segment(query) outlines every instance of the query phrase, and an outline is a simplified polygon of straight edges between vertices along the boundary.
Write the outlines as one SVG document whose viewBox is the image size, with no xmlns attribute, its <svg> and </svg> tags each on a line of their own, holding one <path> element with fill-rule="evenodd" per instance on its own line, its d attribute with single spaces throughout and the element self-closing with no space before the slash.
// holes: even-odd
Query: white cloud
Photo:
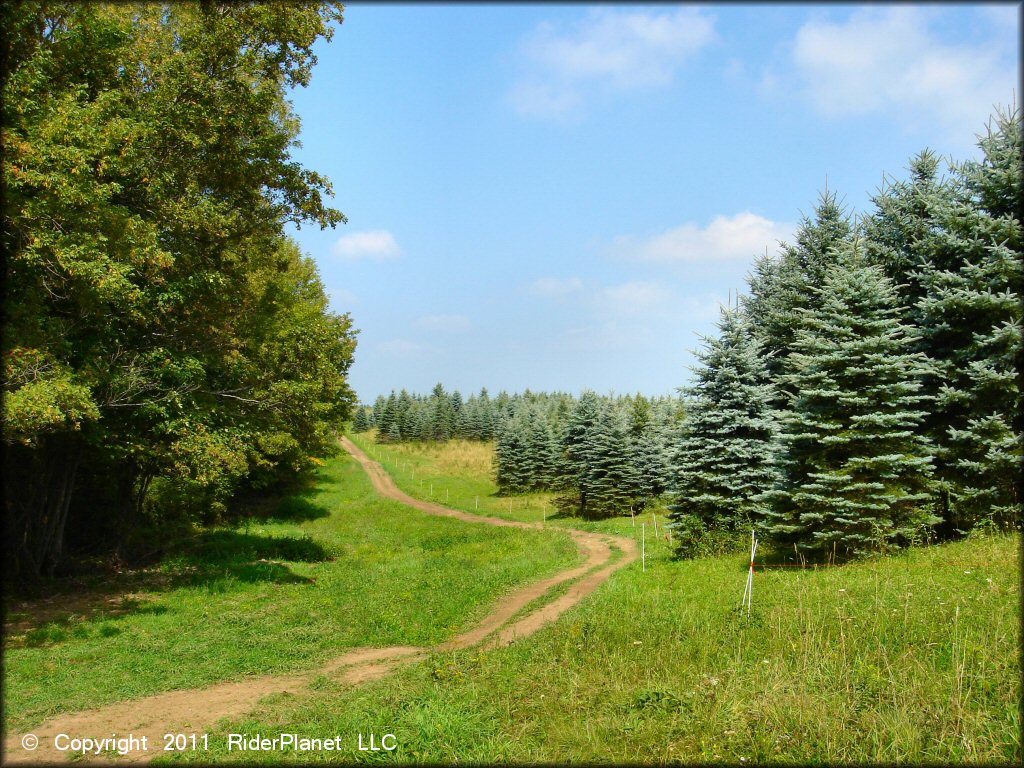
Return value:
<svg viewBox="0 0 1024 768">
<path fill-rule="evenodd" d="M 540 25 L 520 44 L 527 74 L 510 90 L 509 98 L 514 108 L 526 115 L 545 117 L 565 117 L 577 111 L 587 98 L 604 89 L 616 91 L 663 87 L 671 83 L 684 63 L 714 39 L 714 21 L 696 7 L 682 7 L 669 11 L 642 12 L 630 10 L 592 9 L 581 21 L 569 28 L 557 28 L 548 22 Z"/>
<path fill-rule="evenodd" d="M 394 237 L 388 230 L 365 230 L 344 235 L 334 244 L 333 253 L 345 260 L 369 259 L 374 260 L 385 260 L 397 257 L 401 251 Z"/>
<path fill-rule="evenodd" d="M 578 277 L 574 277 L 562 279 L 551 277 L 545 277 L 537 280 L 530 285 L 529 290 L 531 294 L 538 296 L 554 298 L 560 298 L 582 290 L 583 286 L 582 280 Z"/>
<path fill-rule="evenodd" d="M 809 21 L 798 31 L 793 47 L 793 59 L 807 96 L 822 114 L 831 117 L 887 112 L 909 127 L 918 128 L 937 121 L 943 128 L 961 138 L 979 133 L 994 104 L 1008 102 L 1018 79 L 1015 53 L 995 37 L 988 43 L 953 45 L 942 41 L 928 25 L 938 11 L 901 6 L 857 10 L 843 24 L 822 20 Z"/>
<path fill-rule="evenodd" d="M 419 328 L 430 331 L 447 332 L 462 332 L 470 330 L 472 326 L 469 318 L 463 315 L 447 314 L 440 314 L 423 316 L 417 319 L 416 324 Z"/>
<path fill-rule="evenodd" d="M 703 262 L 707 263 L 738 259 L 749 259 L 764 252 L 766 247 L 773 253 L 779 241 L 788 239 L 793 226 L 775 222 L 746 210 L 731 217 L 718 216 L 707 226 L 702 228 L 691 222 L 647 238 L 628 235 L 616 238 L 612 245 L 613 252 L 623 258 L 660 263 Z"/>
</svg>

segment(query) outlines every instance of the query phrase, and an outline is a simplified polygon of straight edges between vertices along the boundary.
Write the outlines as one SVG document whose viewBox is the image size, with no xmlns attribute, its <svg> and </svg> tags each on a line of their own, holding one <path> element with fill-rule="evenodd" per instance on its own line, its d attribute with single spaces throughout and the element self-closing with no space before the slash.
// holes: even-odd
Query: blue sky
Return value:
<svg viewBox="0 0 1024 768">
<path fill-rule="evenodd" d="M 976 155 L 975 141 L 994 105 L 1010 103 L 1018 80 L 1018 6 L 662 5 L 349 5 L 331 43 L 320 45 L 311 85 L 292 94 L 303 127 L 295 158 L 329 177 L 348 224 L 331 231 L 305 227 L 294 233 L 304 251 L 317 260 L 334 311 L 350 312 L 361 333 L 350 380 L 364 403 L 394 388 L 425 392 L 438 381 L 465 393 L 488 389 L 669 393 L 688 382 L 700 334 L 712 333 L 720 304 L 742 288 L 755 256 L 789 238 L 802 213 L 809 213 L 826 181 L 854 212 L 866 211 L 885 173 L 902 177 L 908 159 L 926 146 L 959 160 Z"/>
</svg>

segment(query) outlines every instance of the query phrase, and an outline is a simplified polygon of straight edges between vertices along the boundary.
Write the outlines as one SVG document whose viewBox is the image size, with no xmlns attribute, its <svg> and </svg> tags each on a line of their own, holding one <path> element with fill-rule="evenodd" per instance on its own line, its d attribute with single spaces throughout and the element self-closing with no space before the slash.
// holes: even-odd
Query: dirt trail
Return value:
<svg viewBox="0 0 1024 768">
<path fill-rule="evenodd" d="M 486 647 L 501 647 L 537 631 L 593 592 L 617 570 L 638 559 L 636 542 L 626 537 L 559 528 L 572 537 L 584 558 L 584 564 L 523 587 L 501 599 L 476 626 L 431 649 L 405 646 L 353 649 L 318 668 L 302 673 L 258 677 L 212 685 L 205 688 L 173 691 L 135 700 L 121 702 L 85 712 L 58 716 L 30 730 L 38 739 L 38 748 L 31 752 L 22 746 L 23 733 L 10 734 L 4 742 L 4 764 L 54 763 L 71 757 L 74 753 L 58 751 L 53 742 L 58 733 L 78 737 L 104 738 L 114 734 L 147 737 L 148 751 L 136 751 L 124 756 L 104 755 L 104 762 L 132 763 L 147 762 L 164 753 L 164 733 L 207 733 L 223 718 L 237 718 L 252 710 L 260 699 L 272 694 L 301 692 L 318 676 L 325 675 L 354 685 L 384 676 L 401 666 L 421 658 L 430 652 L 464 648 L 481 643 Z M 340 443 L 363 466 L 378 493 L 429 514 L 456 518 L 465 522 L 510 527 L 540 529 L 541 525 L 472 514 L 413 498 L 400 490 L 384 469 L 344 436 Z M 526 606 L 562 584 L 576 580 L 563 595 L 510 622 Z M 623 554 L 612 561 L 612 544 Z"/>
</svg>

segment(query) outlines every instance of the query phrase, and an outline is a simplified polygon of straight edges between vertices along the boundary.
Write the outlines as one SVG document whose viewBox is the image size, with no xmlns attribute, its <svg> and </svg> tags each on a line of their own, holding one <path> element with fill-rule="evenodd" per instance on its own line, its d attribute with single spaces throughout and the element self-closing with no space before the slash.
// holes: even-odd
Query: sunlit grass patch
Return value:
<svg viewBox="0 0 1024 768">
<path fill-rule="evenodd" d="M 82 710 L 115 701 L 180 688 L 196 688 L 221 680 L 311 668 L 349 648 L 360 646 L 434 645 L 463 631 L 485 615 L 500 595 L 578 562 L 577 550 L 568 537 L 533 531 L 468 525 L 460 521 L 430 516 L 377 496 L 359 464 L 345 456 L 330 460 L 319 470 L 314 490 L 302 492 L 301 516 L 293 517 L 297 502 L 291 497 L 282 500 L 283 513 L 244 526 L 207 531 L 161 564 L 165 586 L 90 616 L 69 614 L 44 623 L 12 639 L 5 652 L 5 715 L 8 728 L 25 728 L 56 712 Z"/>
</svg>

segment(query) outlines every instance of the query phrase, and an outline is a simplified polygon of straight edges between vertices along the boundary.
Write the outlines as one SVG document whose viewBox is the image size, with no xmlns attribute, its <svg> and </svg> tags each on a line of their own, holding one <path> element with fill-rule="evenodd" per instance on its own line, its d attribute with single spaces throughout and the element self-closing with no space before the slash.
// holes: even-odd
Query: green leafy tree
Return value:
<svg viewBox="0 0 1024 768">
<path fill-rule="evenodd" d="M 347 317 L 330 317 L 316 295 L 320 287 L 280 233 L 287 222 L 334 226 L 345 218 L 322 202 L 330 184 L 289 157 L 299 127 L 285 97 L 289 87 L 307 84 L 315 59 L 311 48 L 342 15 L 333 6 L 89 4 L 23 2 L 4 4 L 3 158 L 5 237 L 5 476 L 8 498 L 16 499 L 6 532 L 8 573 L 28 578 L 54 570 L 61 557 L 64 526 L 73 509 L 80 465 L 108 479 L 95 485 L 118 491 L 112 499 L 81 500 L 82 509 L 115 509 L 94 519 L 101 531 L 106 517 L 119 517 L 118 530 L 130 528 L 155 476 L 216 488 L 219 500 L 242 476 L 323 448 L 325 429 L 313 422 L 347 417 L 353 397 L 334 375 L 344 376 L 355 343 Z M 266 327 L 277 327 L 281 345 L 325 332 L 336 342 L 291 368 L 301 378 L 317 371 L 327 378 L 306 387 L 285 372 L 273 387 L 261 363 L 288 353 L 252 343 Z M 279 287 L 303 297 L 282 312 L 261 300 Z M 315 392 L 335 399 L 310 407 Z"/>
</svg>

